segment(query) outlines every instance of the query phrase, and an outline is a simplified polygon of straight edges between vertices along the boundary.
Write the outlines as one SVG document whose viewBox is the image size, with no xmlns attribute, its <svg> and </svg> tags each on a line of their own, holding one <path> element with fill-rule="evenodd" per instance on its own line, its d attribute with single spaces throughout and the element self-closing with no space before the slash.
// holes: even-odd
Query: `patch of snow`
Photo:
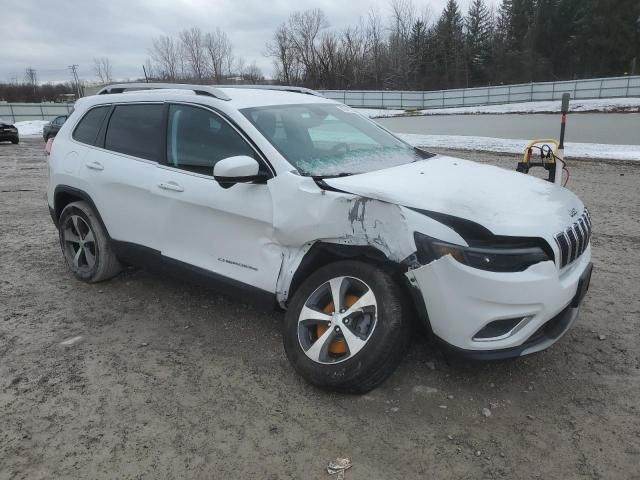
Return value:
<svg viewBox="0 0 640 480">
<path fill-rule="evenodd" d="M 389 117 L 407 115 L 407 110 L 389 109 L 373 109 L 352 107 L 355 111 L 366 117 L 371 118 L 382 118 Z"/>
<path fill-rule="evenodd" d="M 18 130 L 20 136 L 41 136 L 43 132 L 43 127 L 50 122 L 46 120 L 32 120 L 30 121 L 22 121 L 14 123 L 14 125 Z"/>
<path fill-rule="evenodd" d="M 529 140 L 500 139 L 501 138 L 464 136 L 407 134 L 396 134 L 412 145 L 427 148 L 441 148 L 489 152 L 522 154 Z M 603 159 L 614 160 L 640 161 L 640 145 L 620 145 L 585 143 L 565 143 L 565 155 L 566 159 L 575 158 Z"/>
<path fill-rule="evenodd" d="M 515 114 L 538 113 L 559 113 L 561 105 L 560 99 L 555 101 L 543 101 L 493 105 L 469 106 L 419 110 L 411 112 L 400 110 L 370 109 L 355 109 L 360 113 L 370 118 L 378 118 L 407 115 L 426 115 L 481 114 Z M 570 112 L 640 112 L 640 98 L 614 98 L 606 99 L 570 100 Z"/>
</svg>

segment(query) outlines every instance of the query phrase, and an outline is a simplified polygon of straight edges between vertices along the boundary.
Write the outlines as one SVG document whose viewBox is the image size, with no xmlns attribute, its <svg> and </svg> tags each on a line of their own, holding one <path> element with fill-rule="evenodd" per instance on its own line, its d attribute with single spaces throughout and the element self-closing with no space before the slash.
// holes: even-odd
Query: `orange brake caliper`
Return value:
<svg viewBox="0 0 640 480">
<path fill-rule="evenodd" d="M 329 347 L 329 352 L 335 354 L 345 354 L 347 351 L 347 346 L 344 339 L 337 339 L 332 341 Z M 358 301 L 360 297 L 353 295 L 346 295 L 345 300 L 345 307 L 349 308 Z M 328 327 L 325 323 L 319 323 L 316 327 L 316 332 L 318 339 L 325 333 Z M 332 301 L 323 308 L 324 313 L 330 314 L 335 312 L 335 307 Z"/>
</svg>

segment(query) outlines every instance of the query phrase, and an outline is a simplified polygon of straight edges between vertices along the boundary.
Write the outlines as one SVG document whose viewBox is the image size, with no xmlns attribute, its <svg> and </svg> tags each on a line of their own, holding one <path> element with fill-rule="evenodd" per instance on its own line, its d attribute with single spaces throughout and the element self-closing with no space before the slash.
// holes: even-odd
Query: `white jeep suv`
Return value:
<svg viewBox="0 0 640 480">
<path fill-rule="evenodd" d="M 126 264 L 177 269 L 230 293 L 237 292 L 285 309 L 284 348 L 293 366 L 309 382 L 331 390 L 360 393 L 374 388 L 393 372 L 407 348 L 412 319 L 417 319 L 439 344 L 471 357 L 491 359 L 521 356 L 549 347 L 571 327 L 589 283 L 591 219 L 588 211 L 572 192 L 549 182 L 505 169 L 425 152 L 411 146 L 352 109 L 304 88 L 254 86 L 250 88 L 155 84 L 123 84 L 106 87 L 98 95 L 81 99 L 54 140 L 49 162 L 48 202 L 66 261 L 77 278 L 92 283 L 112 278 Z"/>
</svg>

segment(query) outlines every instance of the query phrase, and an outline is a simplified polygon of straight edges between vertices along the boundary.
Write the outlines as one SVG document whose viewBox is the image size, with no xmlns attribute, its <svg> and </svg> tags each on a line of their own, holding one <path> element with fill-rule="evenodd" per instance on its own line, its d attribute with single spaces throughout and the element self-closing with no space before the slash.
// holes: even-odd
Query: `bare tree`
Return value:
<svg viewBox="0 0 640 480">
<path fill-rule="evenodd" d="M 368 52 L 364 31 L 365 29 L 362 24 L 358 27 L 347 27 L 343 32 L 341 38 L 343 62 L 344 63 L 343 82 L 347 88 L 362 84 L 361 78 L 365 75 L 366 71 Z"/>
<path fill-rule="evenodd" d="M 252 84 L 256 84 L 265 79 L 261 70 L 257 65 L 254 60 L 248 67 L 244 68 L 242 75 L 243 80 L 247 81 Z"/>
<path fill-rule="evenodd" d="M 383 29 L 382 21 L 377 10 L 373 8 L 369 12 L 367 19 L 366 35 L 366 43 L 368 44 L 370 53 L 370 67 L 375 89 L 380 87 L 386 48 Z"/>
<path fill-rule="evenodd" d="M 327 88 L 335 88 L 342 72 L 342 62 L 340 41 L 335 32 L 324 32 L 321 37 L 316 53 L 317 65 L 314 69 L 316 76 L 316 81 L 317 85 Z"/>
<path fill-rule="evenodd" d="M 144 66 L 146 77 L 147 80 L 156 78 L 157 73 L 153 64 L 149 58 L 145 62 Z"/>
<path fill-rule="evenodd" d="M 302 12 L 297 12 L 291 15 L 289 22 L 289 29 L 292 46 L 295 50 L 304 68 L 304 74 L 307 81 L 311 86 L 317 86 L 319 79 L 318 48 L 318 43 L 321 31 L 329 26 L 322 9 L 313 9 Z"/>
<path fill-rule="evenodd" d="M 226 75 L 229 75 L 233 64 L 233 47 L 226 33 L 217 28 L 215 32 L 206 34 L 204 40 L 204 45 L 208 58 L 209 64 L 213 78 L 217 82 L 221 82 Z"/>
<path fill-rule="evenodd" d="M 150 51 L 151 60 L 154 65 L 154 71 L 163 79 L 173 81 L 179 79 L 182 73 L 182 58 L 180 54 L 180 45 L 175 41 L 173 37 L 167 36 L 161 36 L 153 40 L 153 45 Z"/>
<path fill-rule="evenodd" d="M 93 69 L 95 74 L 103 85 L 112 81 L 112 67 L 110 59 L 106 57 L 99 57 L 93 59 L 94 64 Z"/>
<path fill-rule="evenodd" d="M 275 75 L 278 80 L 286 85 L 296 85 L 299 81 L 299 60 L 292 42 L 291 33 L 286 23 L 282 23 L 276 30 L 271 41 L 267 43 L 267 55 L 273 58 L 275 69 Z"/>
<path fill-rule="evenodd" d="M 190 29 L 186 29 L 180 32 L 179 36 L 184 52 L 190 75 L 196 81 L 201 83 L 207 75 L 208 70 L 204 36 L 199 28 L 193 27 Z"/>
<path fill-rule="evenodd" d="M 396 85 L 404 87 L 407 83 L 409 76 L 409 51 L 411 31 L 415 21 L 415 8 L 410 0 L 392 0 L 390 5 L 391 11 L 391 22 L 389 38 L 388 42 L 389 46 L 389 57 L 391 64 L 391 68 L 389 81 Z"/>
</svg>

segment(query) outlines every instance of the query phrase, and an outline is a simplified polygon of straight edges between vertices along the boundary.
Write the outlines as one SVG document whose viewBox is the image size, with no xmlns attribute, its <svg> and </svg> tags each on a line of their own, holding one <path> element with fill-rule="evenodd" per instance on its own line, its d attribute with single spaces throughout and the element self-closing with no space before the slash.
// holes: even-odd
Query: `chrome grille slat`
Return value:
<svg viewBox="0 0 640 480">
<path fill-rule="evenodd" d="M 571 246 L 571 253 L 569 263 L 572 263 L 577 258 L 578 254 L 578 240 L 572 225 L 572 227 L 567 228 L 567 233 L 570 240 Z"/>
<path fill-rule="evenodd" d="M 588 236 L 588 232 L 585 224 L 582 218 L 580 218 L 578 222 L 578 227 L 582 234 L 582 251 L 586 250 Z"/>
<path fill-rule="evenodd" d="M 560 269 L 573 262 L 582 255 L 587 248 L 589 244 L 592 231 L 592 224 L 589 211 L 585 208 L 581 216 L 571 225 L 562 232 L 558 233 L 554 237 L 559 249 L 559 261 Z"/>
<path fill-rule="evenodd" d="M 583 250 L 584 242 L 584 234 L 580 225 L 579 221 L 574 224 L 573 228 L 577 235 L 578 241 L 578 250 L 579 254 L 581 254 Z"/>
<path fill-rule="evenodd" d="M 591 227 L 589 222 L 587 218 L 586 220 L 586 217 L 584 217 L 580 220 L 582 220 L 583 224 L 585 227 L 587 234 L 587 238 L 590 238 L 591 234 Z"/>
</svg>

